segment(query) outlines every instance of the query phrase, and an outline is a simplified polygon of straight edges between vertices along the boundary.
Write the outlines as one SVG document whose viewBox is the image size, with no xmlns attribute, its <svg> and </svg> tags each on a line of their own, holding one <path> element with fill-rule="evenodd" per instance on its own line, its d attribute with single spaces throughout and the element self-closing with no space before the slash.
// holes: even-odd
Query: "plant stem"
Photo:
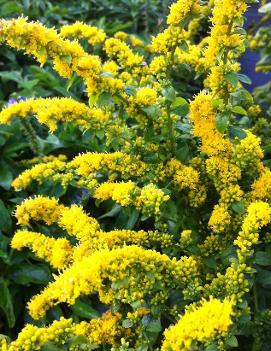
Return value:
<svg viewBox="0 0 271 351">
<path fill-rule="evenodd" d="M 41 156 L 42 153 L 39 145 L 37 135 L 31 123 L 31 122 L 26 119 L 21 119 L 21 123 L 26 136 L 29 142 L 29 145 L 34 154 L 38 156 Z"/>
<path fill-rule="evenodd" d="M 172 155 L 173 157 L 175 154 L 175 142 L 174 138 L 173 125 L 172 120 L 170 114 L 170 105 L 167 105 L 167 113 L 168 125 L 169 137 L 170 143 L 170 147 Z"/>
</svg>

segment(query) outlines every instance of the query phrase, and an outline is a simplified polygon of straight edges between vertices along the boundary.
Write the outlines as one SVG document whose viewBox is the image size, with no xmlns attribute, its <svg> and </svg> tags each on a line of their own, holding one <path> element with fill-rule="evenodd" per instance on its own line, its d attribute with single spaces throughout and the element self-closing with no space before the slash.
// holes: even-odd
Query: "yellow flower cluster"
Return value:
<svg viewBox="0 0 271 351">
<path fill-rule="evenodd" d="M 200 92 L 190 104 L 190 118 L 193 123 L 193 132 L 195 136 L 201 138 L 201 151 L 209 156 L 213 156 L 219 154 L 224 153 L 228 154 L 231 149 L 231 145 L 229 141 L 224 138 L 224 136 L 217 131 L 215 126 L 216 114 L 212 104 L 212 95 L 204 92 Z"/>
<path fill-rule="evenodd" d="M 143 214 L 150 215 L 155 214 L 156 216 L 160 214 L 160 209 L 163 203 L 169 200 L 169 196 L 164 194 L 164 192 L 151 183 L 145 186 L 141 189 L 134 183 L 130 181 L 125 183 L 124 182 L 120 183 L 107 182 L 103 183 L 95 189 L 94 197 L 102 201 L 107 200 L 111 198 L 118 203 L 123 206 L 128 206 L 134 204 L 136 208 L 142 210 Z"/>
<path fill-rule="evenodd" d="M 105 41 L 104 48 L 106 53 L 110 58 L 114 58 L 119 62 L 121 66 L 126 68 L 129 69 L 133 68 L 135 66 L 141 65 L 143 60 L 143 57 L 137 54 L 134 54 L 127 44 L 118 39 L 114 38 L 110 38 Z"/>
<path fill-rule="evenodd" d="M 86 152 L 69 161 L 65 157 L 41 157 L 28 162 L 33 167 L 24 171 L 12 183 L 16 190 L 27 188 L 34 180 L 40 184 L 45 180 L 60 183 L 77 195 L 80 189 L 88 189 L 88 195 L 77 201 L 85 204 L 90 196 L 97 200 L 88 202 L 86 207 L 91 214 L 111 211 L 111 201 L 100 205 L 100 201 L 112 200 L 124 207 L 133 206 L 122 210 L 116 217 L 108 218 L 114 211 L 100 216 L 101 224 L 78 205 L 63 205 L 58 199 L 39 196 L 27 199 L 17 206 L 15 215 L 19 224 L 30 227 L 33 221 L 43 222 L 49 226 L 47 235 L 26 230 L 16 231 L 11 243 L 12 249 L 30 248 L 39 259 L 47 261 L 59 273 L 53 275 L 54 279 L 41 293 L 33 297 L 28 306 L 33 319 L 43 317 L 50 308 L 62 303 L 72 305 L 82 295 L 97 294 L 100 303 L 108 305 L 109 310 L 101 318 L 76 324 L 63 318 L 47 327 L 26 326 L 12 344 L 1 340 L 0 351 L 39 350 L 49 341 L 55 346 L 69 344 L 69 339 L 79 335 L 88 349 L 111 346 L 121 350 L 138 338 L 132 349 L 146 345 L 143 333 L 144 323 L 152 318 L 161 318 L 164 327 L 164 312 L 171 311 L 168 316 L 176 316 L 176 305 L 170 304 L 177 293 L 185 311 L 179 322 L 165 331 L 161 351 L 198 350 L 217 343 L 221 349 L 233 322 L 233 307 L 236 302 L 242 302 L 244 295 L 250 291 L 251 283 L 247 276 L 252 272 L 247 259 L 253 254 L 253 246 L 259 242 L 260 229 L 271 222 L 271 171 L 262 161 L 264 156 L 257 136 L 248 130 L 244 139 L 233 138 L 226 128 L 219 128 L 221 113 L 232 113 L 235 104 L 232 93 L 242 88 L 237 73 L 241 69 L 237 59 L 244 48 L 244 35 L 240 28 L 247 1 L 241 0 L 215 0 L 208 3 L 197 0 L 178 0 L 171 5 L 165 30 L 152 39 L 152 44 L 147 46 L 135 36 L 119 32 L 109 39 L 104 31 L 80 22 L 63 26 L 59 32 L 22 18 L 0 21 L 0 41 L 34 56 L 42 65 L 51 58 L 55 70 L 68 79 L 74 72 L 85 81 L 90 106 L 68 98 L 31 99 L 6 106 L 0 113 L 0 122 L 7 124 L 14 118 L 33 115 L 53 133 L 57 128 L 58 122 L 72 122 L 84 129 L 100 131 L 93 136 L 102 153 Z M 179 68 L 178 64 L 191 66 L 203 79 L 204 89 L 190 101 L 187 116 L 179 116 L 176 111 L 184 99 L 176 94 L 174 86 L 170 92 L 171 73 Z M 101 58 L 88 54 L 78 42 L 66 38 L 86 39 L 91 45 L 97 45 L 104 50 Z M 202 27 L 211 22 L 211 32 L 201 40 L 197 29 Z M 237 258 L 229 259 L 224 257 L 232 243 L 237 246 Z M 181 155 L 183 142 L 187 137 L 188 155 Z M 250 116 L 256 111 L 244 104 Z M 197 157 L 190 159 L 197 146 L 199 142 Z M 184 252 L 192 253 L 196 256 L 181 256 Z M 200 301 L 187 307 L 188 301 Z M 235 307 L 238 313 L 241 305 L 236 303 Z M 54 229 L 59 228 L 62 238 Z M 147 52 L 146 57 L 137 54 Z M 214 259 L 217 267 L 211 267 Z M 68 202 L 68 191 L 64 201 Z"/>
<path fill-rule="evenodd" d="M 165 194 L 161 189 L 157 188 L 154 184 L 150 183 L 142 188 L 139 195 L 136 197 L 135 201 L 135 205 L 138 209 L 142 209 L 142 212 L 147 215 L 151 215 L 154 214 L 157 216 L 159 215 L 161 208 L 162 205 L 170 199 L 170 196 Z"/>
<path fill-rule="evenodd" d="M 97 171 L 108 174 L 110 180 L 114 180 L 117 176 L 121 176 L 122 179 L 129 179 L 132 177 L 140 177 L 144 175 L 147 170 L 148 165 L 143 162 L 137 157 L 126 154 L 122 152 L 108 153 L 93 153 L 89 152 L 76 157 L 69 163 L 68 168 L 74 169 L 78 175 L 88 177 L 93 173 Z"/>
<path fill-rule="evenodd" d="M 74 334 L 80 336 L 85 336 L 91 345 L 97 345 L 106 344 L 113 345 L 116 343 L 116 338 L 120 336 L 123 332 L 124 328 L 119 325 L 119 321 L 121 316 L 120 314 L 112 314 L 110 311 L 103 314 L 101 318 L 92 320 L 88 322 L 83 322 L 74 325 Z"/>
<path fill-rule="evenodd" d="M 36 351 L 40 350 L 42 346 L 48 342 L 53 341 L 55 345 L 63 345 L 73 334 L 73 327 L 72 320 L 61 317 L 60 320 L 56 320 L 49 326 L 40 328 L 36 326 L 29 324 L 26 325 L 19 334 L 17 339 L 10 344 L 6 350 L 9 351 Z"/>
<path fill-rule="evenodd" d="M 183 165 L 178 161 L 173 159 L 168 162 L 166 166 L 170 174 L 172 169 L 172 173 L 175 184 L 182 190 L 188 191 L 188 196 L 189 202 L 191 206 L 196 207 L 202 205 L 206 198 L 206 190 L 200 179 L 199 172 L 192 167 Z"/>
<path fill-rule="evenodd" d="M 216 233 L 220 233 L 225 232 L 227 228 L 230 225 L 231 221 L 231 216 L 227 209 L 227 208 L 222 205 L 215 205 L 208 223 L 209 227 L 212 228 L 213 232 Z"/>
<path fill-rule="evenodd" d="M 129 206 L 133 201 L 133 196 L 135 192 L 136 188 L 136 184 L 130 181 L 125 183 L 123 182 L 119 183 L 107 182 L 102 183 L 95 191 L 94 196 L 96 198 L 103 201 L 110 199 L 114 200 L 122 206 Z"/>
<path fill-rule="evenodd" d="M 242 169 L 249 168 L 249 169 L 254 166 L 257 162 L 258 161 L 262 159 L 264 155 L 262 150 L 260 146 L 260 138 L 254 135 L 249 131 L 246 131 L 246 137 L 240 140 L 240 142 L 235 146 L 234 151 L 232 157 L 233 161 Z"/>
<path fill-rule="evenodd" d="M 76 22 L 70 25 L 65 25 L 60 28 L 60 35 L 63 37 L 71 38 L 82 39 L 84 38 L 88 40 L 89 44 L 94 45 L 96 45 L 104 42 L 106 35 L 104 31 L 103 30 L 93 26 L 90 26 L 82 22 L 76 21 Z"/>
<path fill-rule="evenodd" d="M 62 301 L 72 305 L 81 294 L 86 295 L 96 291 L 99 295 L 100 301 L 108 304 L 116 300 L 130 304 L 139 300 L 143 301 L 149 299 L 152 304 L 159 295 L 162 300 L 167 299 L 169 290 L 175 287 L 180 287 L 192 280 L 198 276 L 198 263 L 192 258 L 183 257 L 180 261 L 172 260 L 166 255 L 162 255 L 155 251 L 148 250 L 135 246 L 128 246 L 118 249 L 97 251 L 93 255 L 82 258 L 82 260 L 74 263 L 61 274 L 55 278 L 56 280 L 48 285 L 43 292 L 33 298 L 28 305 L 31 316 L 35 319 L 42 317 L 48 309 Z M 163 289 L 159 294 L 155 288 L 155 282 L 161 282 Z M 152 277 L 147 274 L 151 267 Z M 127 279 L 127 283 L 121 282 Z"/>
<path fill-rule="evenodd" d="M 195 12 L 199 12 L 200 8 L 200 6 L 199 1 L 195 0 L 188 0 L 190 1 L 184 0 L 178 0 L 176 3 L 172 4 L 170 8 L 170 12 L 167 18 L 167 23 L 170 25 L 177 25 L 186 18 L 187 15 L 191 15 Z"/>
<path fill-rule="evenodd" d="M 210 297 L 210 300 L 202 300 L 199 306 L 191 306 L 185 313 L 177 324 L 165 331 L 165 339 L 160 350 L 165 351 L 169 350 L 176 351 L 188 351 L 195 349 L 201 345 L 206 345 L 211 344 L 214 339 L 226 336 L 232 323 L 233 305 L 232 301 L 226 299 L 223 301 Z"/>
<path fill-rule="evenodd" d="M 157 35 L 157 36 L 153 38 L 152 43 L 152 47 L 155 53 L 163 54 L 164 55 L 169 59 L 172 54 L 183 39 L 183 36 L 182 29 L 176 26 L 170 26 L 167 28 L 162 32 Z"/>
<path fill-rule="evenodd" d="M 21 204 L 17 206 L 16 210 L 15 215 L 19 224 L 24 225 L 29 225 L 30 220 L 41 221 L 45 222 L 48 225 L 50 225 L 57 222 L 63 209 L 63 205 L 58 204 L 58 199 L 39 196 L 24 200 Z"/>
<path fill-rule="evenodd" d="M 90 241 L 92 237 L 96 236 L 98 231 L 100 230 L 100 226 L 96 219 L 87 215 L 80 206 L 74 204 L 70 207 L 64 207 L 63 205 L 59 218 L 57 222 L 60 227 L 66 230 L 69 235 L 75 237 L 82 243 Z"/>
<path fill-rule="evenodd" d="M 100 129 L 108 121 L 110 117 L 109 113 L 98 108 L 90 108 L 85 105 L 70 98 L 41 98 L 37 99 L 29 99 L 25 101 L 21 101 L 15 104 L 12 104 L 4 108 L 0 113 L 0 123 L 7 124 L 15 117 L 20 117 L 24 118 L 28 115 L 33 113 L 40 123 L 48 126 L 51 133 L 56 130 L 58 121 L 68 122 L 72 122 L 86 129 Z"/>
<path fill-rule="evenodd" d="M 266 203 L 261 201 L 257 201 L 250 204 L 247 210 L 247 214 L 243 222 L 241 230 L 237 238 L 233 243 L 239 247 L 238 256 L 241 262 L 245 260 L 247 256 L 250 256 L 253 252 L 253 245 L 257 244 L 259 239 L 259 230 L 264 226 L 270 223 L 271 217 L 271 207 Z"/>
<path fill-rule="evenodd" d="M 133 100 L 134 103 L 140 105 L 145 106 L 149 106 L 155 104 L 157 100 L 157 94 L 156 90 L 146 87 L 142 87 L 144 88 L 141 88 L 137 91 L 135 96 Z"/>
<path fill-rule="evenodd" d="M 263 172 L 261 173 L 259 178 L 255 180 L 251 187 L 252 189 L 251 193 L 250 195 L 253 201 L 257 200 L 270 201 L 271 199 L 271 172 L 268 168 L 264 168 Z"/>
<path fill-rule="evenodd" d="M 14 235 L 12 239 L 11 246 L 14 249 L 20 250 L 24 247 L 28 247 L 34 252 L 37 257 L 45 260 L 49 262 L 52 267 L 57 268 L 62 268 L 68 264 L 72 256 L 73 250 L 68 240 L 64 238 L 60 238 L 54 239 L 40 233 L 25 231 L 27 230 L 17 231 Z"/>
<path fill-rule="evenodd" d="M 66 166 L 66 162 L 64 162 L 56 158 L 55 160 L 49 161 L 45 163 L 40 163 L 35 165 L 31 168 L 24 171 L 12 182 L 12 185 L 16 191 L 27 188 L 33 180 L 37 181 L 38 183 L 42 183 L 45 179 L 52 178 L 57 172 L 65 170 Z M 62 182 L 64 186 L 64 178 L 66 182 L 70 179 L 69 174 L 65 173 L 65 178 L 63 174 Z M 67 178 L 68 175 L 68 179 Z"/>
<path fill-rule="evenodd" d="M 28 55 L 33 55 L 40 64 L 44 64 L 50 57 L 53 61 L 54 68 L 62 77 L 69 78 L 73 72 L 76 72 L 79 76 L 86 77 L 97 77 L 101 72 L 101 64 L 100 59 L 96 56 L 87 54 L 78 42 L 65 40 L 53 29 L 49 29 L 37 22 L 28 22 L 25 18 L 21 17 L 13 20 L 1 20 L 0 27 L 0 42 L 5 42 L 10 46 L 19 49 L 25 50 Z"/>
<path fill-rule="evenodd" d="M 215 5 L 213 11 L 213 16 L 211 20 L 213 25 L 210 35 L 208 39 L 208 46 L 204 53 L 204 57 L 207 64 L 211 66 L 211 65 L 215 64 L 219 53 L 222 49 L 225 56 L 230 49 L 233 53 L 235 48 L 240 47 L 242 48 L 242 44 L 244 39 L 244 35 L 238 33 L 237 28 L 239 23 L 242 19 L 243 13 L 247 10 L 246 1 L 242 0 L 215 0 Z"/>
<path fill-rule="evenodd" d="M 61 228 L 66 230 L 69 235 L 77 238 L 82 243 L 90 240 L 94 235 L 95 237 L 100 228 L 98 222 L 93 218 L 87 215 L 80 206 L 75 205 L 75 204 L 70 207 L 66 207 L 58 202 L 55 198 L 51 198 L 39 196 L 32 199 L 27 199 L 17 207 L 15 214 L 19 224 L 25 225 L 29 225 L 30 220 L 42 221 L 49 225 L 54 223 L 58 224 Z"/>
</svg>

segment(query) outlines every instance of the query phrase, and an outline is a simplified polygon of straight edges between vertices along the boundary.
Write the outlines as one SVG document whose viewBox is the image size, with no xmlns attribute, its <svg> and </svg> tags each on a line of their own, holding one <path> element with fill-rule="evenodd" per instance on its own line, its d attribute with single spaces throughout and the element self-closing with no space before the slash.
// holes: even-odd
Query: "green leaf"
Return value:
<svg viewBox="0 0 271 351">
<path fill-rule="evenodd" d="M 153 105 L 151 106 L 150 106 L 142 108 L 142 112 L 143 111 L 149 116 L 153 118 L 156 118 L 158 115 L 158 111 L 157 106 Z"/>
<path fill-rule="evenodd" d="M 97 218 L 100 219 L 108 217 L 113 217 L 117 215 L 122 209 L 122 206 L 118 204 L 114 204 L 114 205 L 110 211 L 99 217 Z"/>
<path fill-rule="evenodd" d="M 238 73 L 238 77 L 241 82 L 251 85 L 252 83 L 251 79 L 246 75 Z"/>
<path fill-rule="evenodd" d="M 176 154 L 177 159 L 181 161 L 183 163 L 187 163 L 189 159 L 189 154 L 190 150 L 188 145 L 186 144 L 183 145 L 183 146 L 177 149 L 175 154 Z"/>
<path fill-rule="evenodd" d="M 125 328 L 129 328 L 133 326 L 133 322 L 129 319 L 124 319 L 122 323 L 122 326 Z"/>
<path fill-rule="evenodd" d="M 0 307 L 1 309 L 4 313 L 7 319 L 8 324 L 9 328 L 13 328 L 15 324 L 15 318 L 13 306 L 10 292 L 8 286 L 7 282 L 2 278 L 0 280 Z"/>
<path fill-rule="evenodd" d="M 3 164 L 1 164 L 0 167 L 0 186 L 6 190 L 8 190 L 10 189 L 13 178 L 13 176 L 10 170 Z"/>
<path fill-rule="evenodd" d="M 9 212 L 5 206 L 2 200 L 0 200 L 0 230 L 6 233 L 9 233 L 11 229 L 12 223 L 11 217 Z"/>
<path fill-rule="evenodd" d="M 23 263 L 18 266 L 13 266 L 12 278 L 16 283 L 24 285 L 28 285 L 30 283 L 37 284 L 41 284 L 45 285 L 49 282 L 51 277 L 49 268 L 46 266 L 41 264 L 37 264 L 33 265 L 28 263 Z"/>
<path fill-rule="evenodd" d="M 230 134 L 233 136 L 231 137 L 236 137 L 240 139 L 244 139 L 247 135 L 244 130 L 238 127 L 233 127 L 232 129 L 231 127 Z"/>
<path fill-rule="evenodd" d="M 232 112 L 236 113 L 240 115 L 247 115 L 247 113 L 245 109 L 240 106 L 236 106 L 232 108 Z"/>
<path fill-rule="evenodd" d="M 135 225 L 136 224 L 139 217 L 140 212 L 137 209 L 133 208 L 132 212 L 129 216 L 129 218 L 127 223 L 125 227 L 127 229 L 133 229 Z"/>
<path fill-rule="evenodd" d="M 205 349 L 205 351 L 218 351 L 218 347 L 215 345 L 214 344 L 207 346 Z"/>
<path fill-rule="evenodd" d="M 255 260 L 254 262 L 262 266 L 267 266 L 271 265 L 271 252 L 259 251 L 257 251 L 255 256 Z"/>
<path fill-rule="evenodd" d="M 229 336 L 226 340 L 226 345 L 230 347 L 238 347 L 238 342 L 237 338 L 233 335 Z"/>
<path fill-rule="evenodd" d="M 212 105 L 215 109 L 216 108 L 222 104 L 223 103 L 223 99 L 213 99 L 212 101 Z"/>
<path fill-rule="evenodd" d="M 99 107 L 105 107 L 109 105 L 113 105 L 111 104 L 113 103 L 111 94 L 105 92 L 100 95 L 99 96 L 97 100 L 97 102 L 96 102 Z"/>
<path fill-rule="evenodd" d="M 9 15 L 13 13 L 20 13 L 22 12 L 22 8 L 18 3 L 17 1 L 7 1 L 1 8 L 1 16 L 5 16 Z"/>
<path fill-rule="evenodd" d="M 225 75 L 225 79 L 234 86 L 238 86 L 237 85 L 239 81 L 238 73 L 236 72 L 230 72 Z"/>
<path fill-rule="evenodd" d="M 170 102 L 174 102 L 176 98 L 176 94 L 175 89 L 171 86 L 166 88 L 163 90 L 163 93 L 167 101 L 168 100 Z"/>
<path fill-rule="evenodd" d="M 79 347 L 79 349 L 81 349 L 80 346 L 84 345 L 86 349 L 90 349 L 87 346 L 89 343 L 88 339 L 85 337 L 81 335 L 82 336 L 77 336 L 71 337 L 68 341 L 68 350 L 72 349 L 70 350 L 78 349 L 78 345 Z"/>
<path fill-rule="evenodd" d="M 162 327 L 160 319 L 156 319 L 158 320 L 151 320 L 148 324 L 146 328 L 147 331 L 150 332 L 154 333 L 158 333 L 162 331 Z"/>
<path fill-rule="evenodd" d="M 182 104 L 178 106 L 171 109 L 171 111 L 181 117 L 184 117 L 188 115 L 189 111 L 189 104 L 187 103 L 183 103 L 185 104 Z"/>
<path fill-rule="evenodd" d="M 78 299 L 77 299 L 75 303 L 71 307 L 72 310 L 77 316 L 88 319 L 95 319 L 100 317 L 100 313 L 88 304 Z"/>
<path fill-rule="evenodd" d="M 188 103 L 184 98 L 180 97 L 176 97 L 176 98 L 172 104 L 171 106 L 174 108 L 182 105 L 188 105 Z"/>
<path fill-rule="evenodd" d="M 223 134 L 226 130 L 229 124 L 229 117 L 228 115 L 224 115 L 220 113 L 217 115 L 216 122 L 216 128 L 219 132 Z"/>
<path fill-rule="evenodd" d="M 258 12 L 264 14 L 270 12 L 271 12 L 271 4 L 270 2 L 264 5 L 259 8 Z"/>
<path fill-rule="evenodd" d="M 257 275 L 257 279 L 258 283 L 264 287 L 265 288 L 271 288 L 271 272 L 267 270 L 261 270 Z"/>
<path fill-rule="evenodd" d="M 182 40 L 179 47 L 180 47 L 180 49 L 186 52 L 190 51 L 189 50 L 189 47 L 186 41 L 187 40 Z"/>
<path fill-rule="evenodd" d="M 58 351 L 63 350 L 63 347 L 55 345 L 53 342 L 47 342 L 41 347 L 41 351 Z"/>
<path fill-rule="evenodd" d="M 241 214 L 245 213 L 246 206 L 245 205 L 244 201 L 239 201 L 234 203 L 233 203 L 231 207 L 235 212 Z"/>
</svg>

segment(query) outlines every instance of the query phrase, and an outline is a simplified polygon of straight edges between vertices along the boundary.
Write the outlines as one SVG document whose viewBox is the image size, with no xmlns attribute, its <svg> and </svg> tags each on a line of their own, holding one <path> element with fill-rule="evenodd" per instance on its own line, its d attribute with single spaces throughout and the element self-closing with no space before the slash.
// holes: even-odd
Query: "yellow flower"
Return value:
<svg viewBox="0 0 271 351">
<path fill-rule="evenodd" d="M 185 19 L 187 15 L 190 15 L 196 12 L 199 12 L 200 8 L 199 1 L 195 0 L 178 0 L 177 2 L 172 4 L 170 8 L 170 12 L 167 19 L 167 23 L 171 25 L 179 25 L 181 21 Z"/>
<path fill-rule="evenodd" d="M 100 128 L 109 120 L 109 114 L 102 110 L 97 108 L 90 108 L 84 104 L 76 101 L 70 98 L 41 98 L 37 99 L 30 99 L 13 104 L 12 104 L 5 108 L 0 113 L 0 123 L 8 124 L 14 117 L 19 116 L 23 118 L 30 114 L 34 114 L 40 123 L 48 126 L 51 133 L 56 130 L 58 121 L 68 122 L 72 122 L 86 129 L 95 129 Z"/>
<path fill-rule="evenodd" d="M 24 200 L 21 204 L 17 206 L 16 210 L 15 215 L 19 224 L 25 225 L 29 225 L 30 220 L 41 221 L 45 222 L 48 225 L 50 225 L 57 222 L 60 216 L 64 206 L 59 204 L 57 199 L 39 196 L 35 197 Z"/>
<path fill-rule="evenodd" d="M 54 305 L 63 302 L 74 305 L 75 299 L 81 295 L 88 295 L 93 292 L 97 291 L 101 302 L 108 304 L 114 301 L 118 301 L 130 304 L 139 300 L 151 299 L 151 303 L 159 303 L 159 293 L 155 287 L 155 282 L 162 282 L 163 288 L 163 295 L 162 299 L 167 299 L 170 289 L 182 286 L 192 281 L 198 276 L 198 263 L 191 257 L 183 257 L 180 261 L 172 260 L 166 255 L 162 255 L 156 251 L 148 250 L 135 246 L 128 246 L 110 251 L 106 250 L 97 251 L 90 256 L 83 257 L 80 261 L 74 263 L 61 274 L 55 277 L 55 281 L 49 284 L 43 292 L 33 298 L 28 305 L 31 316 L 36 319 L 44 315 L 45 312 Z M 151 269 L 153 279 L 146 274 Z M 124 284 L 117 284 L 124 279 L 128 281 Z"/>
<path fill-rule="evenodd" d="M 72 260 L 73 250 L 68 240 L 64 238 L 60 238 L 54 239 L 40 233 L 32 232 L 23 230 L 25 231 L 17 231 L 14 235 L 12 239 L 11 246 L 14 249 L 20 250 L 24 247 L 29 247 L 35 254 L 39 258 L 43 259 L 51 264 L 55 268 L 62 268 L 68 264 Z"/>
<path fill-rule="evenodd" d="M 164 332 L 165 338 L 161 350 L 164 351 L 170 350 L 175 351 L 189 351 L 195 348 L 199 343 L 204 345 L 206 344 L 216 337 L 221 337 L 225 336 L 233 322 L 231 318 L 233 314 L 233 302 L 227 299 L 222 302 L 219 300 L 211 297 L 209 301 L 203 299 L 198 307 L 194 306 L 187 310 L 178 323 Z"/>
<path fill-rule="evenodd" d="M 225 231 L 230 224 L 231 222 L 231 218 L 230 214 L 225 206 L 221 205 L 215 205 L 208 223 L 208 226 L 211 227 L 214 233 L 218 233 L 225 232 Z"/>
<path fill-rule="evenodd" d="M 155 104 L 157 101 L 157 94 L 156 90 L 146 87 L 142 88 L 140 88 L 136 93 L 135 97 L 134 97 L 133 101 L 137 104 L 145 106 L 149 106 Z"/>
<path fill-rule="evenodd" d="M 103 43 L 106 37 L 106 36 L 105 32 L 101 29 L 96 28 L 98 27 L 90 26 L 88 25 L 78 21 L 76 21 L 76 22 L 70 25 L 65 25 L 60 28 L 60 35 L 64 37 L 73 38 L 75 38 L 74 37 L 79 39 L 86 38 L 91 45 L 95 45 L 101 43 Z"/>
</svg>

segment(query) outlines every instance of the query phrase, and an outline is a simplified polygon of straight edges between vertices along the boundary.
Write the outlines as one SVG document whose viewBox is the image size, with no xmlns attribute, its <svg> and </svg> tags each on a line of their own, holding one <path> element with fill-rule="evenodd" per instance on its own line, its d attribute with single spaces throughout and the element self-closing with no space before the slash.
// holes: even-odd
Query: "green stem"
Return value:
<svg viewBox="0 0 271 351">
<path fill-rule="evenodd" d="M 259 311 L 259 307 L 257 293 L 256 285 L 254 283 L 253 288 L 253 299 L 255 310 L 255 312 L 258 312 Z"/>
<path fill-rule="evenodd" d="M 42 154 L 38 141 L 37 135 L 31 123 L 26 119 L 21 119 L 21 124 L 25 133 L 26 136 L 29 142 L 30 147 L 34 154 L 38 156 L 41 156 Z"/>
<path fill-rule="evenodd" d="M 173 157 L 175 154 L 175 150 L 176 152 L 175 146 L 174 133 L 173 129 L 173 125 L 172 120 L 170 114 L 170 105 L 167 105 L 167 113 L 168 125 L 169 137 L 170 143 L 170 147 L 172 155 Z"/>
</svg>

